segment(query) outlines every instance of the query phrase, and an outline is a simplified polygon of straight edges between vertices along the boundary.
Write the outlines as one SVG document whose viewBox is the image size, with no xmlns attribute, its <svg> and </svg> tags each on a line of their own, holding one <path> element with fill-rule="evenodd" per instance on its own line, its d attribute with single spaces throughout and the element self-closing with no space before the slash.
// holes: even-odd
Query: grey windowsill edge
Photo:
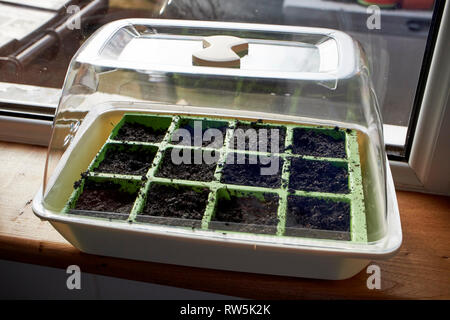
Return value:
<svg viewBox="0 0 450 320">
<path fill-rule="evenodd" d="M 42 146 L 48 146 L 51 136 L 51 131 L 52 123 L 51 121 L 36 119 L 29 119 L 16 117 L 4 116 L 0 115 L 0 141 L 12 142 Z"/>
<path fill-rule="evenodd" d="M 44 146 L 48 146 L 50 140 L 51 134 L 52 119 L 57 107 L 61 93 L 61 89 L 34 86 L 12 83 L 0 82 L 0 141 L 4 141 Z"/>
</svg>

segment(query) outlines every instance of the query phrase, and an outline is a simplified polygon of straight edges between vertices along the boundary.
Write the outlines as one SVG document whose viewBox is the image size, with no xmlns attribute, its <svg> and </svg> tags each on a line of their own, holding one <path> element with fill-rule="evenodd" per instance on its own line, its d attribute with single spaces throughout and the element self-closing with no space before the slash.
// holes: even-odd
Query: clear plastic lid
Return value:
<svg viewBox="0 0 450 320">
<path fill-rule="evenodd" d="M 386 236 L 386 162 L 379 111 L 362 49 L 351 37 L 339 31 L 317 28 L 194 21 L 133 19 L 113 22 L 100 29 L 83 45 L 70 64 L 54 123 L 44 179 L 43 206 L 55 214 L 80 217 L 89 221 L 103 220 L 131 228 L 135 225 L 219 237 L 223 234 L 245 240 L 302 244 L 319 242 L 321 246 L 338 247 L 350 244 L 365 245 L 379 241 Z M 212 36 L 231 36 L 247 45 L 232 67 L 195 65 L 194 55 L 216 45 L 226 47 L 227 43 L 204 42 Z M 180 166 L 173 158 L 187 150 L 189 154 Z M 201 138 L 184 139 L 185 135 L 199 133 Z M 269 148 L 261 149 L 261 141 L 270 142 Z M 105 208 L 104 203 L 114 203 L 117 209 Z M 214 160 L 205 164 L 205 154 Z M 276 168 L 268 174 L 262 172 L 268 168 Z"/>
</svg>

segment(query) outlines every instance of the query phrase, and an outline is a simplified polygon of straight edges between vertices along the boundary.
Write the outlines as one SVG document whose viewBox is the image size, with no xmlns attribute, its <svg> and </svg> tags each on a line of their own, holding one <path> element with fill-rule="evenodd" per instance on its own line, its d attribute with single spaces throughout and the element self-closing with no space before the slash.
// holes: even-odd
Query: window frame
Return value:
<svg viewBox="0 0 450 320">
<path fill-rule="evenodd" d="M 450 62 L 447 58 L 450 54 L 450 7 L 448 0 L 444 7 L 429 68 L 428 77 L 423 88 L 423 97 L 420 102 L 420 109 L 417 113 L 417 121 L 413 124 L 415 128 L 410 128 L 411 141 L 408 157 L 404 162 L 395 159 L 389 160 L 397 189 L 410 190 L 441 194 L 450 195 L 450 150 L 448 142 L 450 135 Z"/>
</svg>

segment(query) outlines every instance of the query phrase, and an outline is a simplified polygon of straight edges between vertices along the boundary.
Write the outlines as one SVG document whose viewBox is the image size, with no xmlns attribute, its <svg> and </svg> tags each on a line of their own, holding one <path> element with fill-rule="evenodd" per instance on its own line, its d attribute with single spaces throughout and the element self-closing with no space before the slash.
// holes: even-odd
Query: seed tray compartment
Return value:
<svg viewBox="0 0 450 320">
<path fill-rule="evenodd" d="M 75 188 L 68 202 L 64 208 L 63 212 L 70 214 L 113 220 L 128 220 L 131 213 L 138 202 L 137 200 L 141 186 L 141 181 L 137 179 L 130 177 L 126 179 L 117 177 L 113 178 L 102 176 L 92 176 L 85 173 L 81 179 L 74 184 Z"/>
<path fill-rule="evenodd" d="M 251 150 L 234 150 L 233 140 L 237 128 L 253 128 L 255 122 L 210 118 L 175 116 L 171 117 L 154 115 L 125 114 L 88 169 L 87 177 L 93 176 L 113 179 L 126 179 L 143 182 L 133 210 L 130 213 L 130 222 L 163 224 L 215 230 L 232 231 L 250 232 L 256 234 L 272 234 L 280 236 L 302 236 L 317 237 L 325 239 L 350 240 L 354 242 L 367 242 L 364 201 L 356 134 L 355 130 L 287 124 L 259 123 L 259 128 L 283 128 L 284 133 L 280 144 L 285 152 L 276 154 Z M 277 215 L 277 222 L 275 226 L 269 227 L 264 224 L 260 226 L 241 226 L 235 221 L 226 221 L 221 223 L 214 219 L 216 210 L 230 192 L 233 199 L 240 198 L 247 201 L 253 197 L 272 194 L 279 199 L 276 209 Z M 192 218 L 189 214 L 180 216 L 176 209 L 174 217 L 164 215 L 164 219 L 160 217 L 162 213 L 152 215 L 150 210 L 146 210 L 152 189 L 156 185 L 166 186 L 169 193 L 171 186 L 176 189 L 190 187 L 195 189 L 204 188 L 212 192 L 200 217 Z M 301 196 L 306 199 L 331 203 L 335 207 L 339 208 L 339 204 L 346 203 L 346 208 L 342 212 L 347 222 L 346 230 L 321 229 L 320 212 L 315 214 L 318 223 L 314 225 L 300 225 L 299 229 L 318 229 L 313 232 L 293 232 L 294 224 L 286 225 L 289 212 L 288 197 Z M 299 128 L 303 130 L 313 130 L 317 133 L 333 134 L 337 141 L 345 141 L 346 156 L 342 158 L 327 158 L 293 154 L 290 148 L 285 147 L 296 143 L 293 133 Z M 345 190 L 330 190 L 328 185 L 311 188 L 293 185 L 293 176 L 290 171 L 292 164 L 299 161 L 309 164 L 321 164 L 345 171 L 344 182 L 346 186 Z M 182 141 L 175 146 L 172 138 L 179 128 L 184 128 L 186 124 L 195 124 L 202 136 L 207 129 L 221 127 L 226 129 L 220 132 L 225 134 L 224 143 L 221 149 L 185 145 Z M 153 122 L 164 125 L 167 130 L 165 137 L 160 143 L 152 144 L 134 141 L 114 140 L 118 132 L 131 119 L 137 123 L 151 126 Z M 143 150 L 152 154 L 146 165 L 147 170 L 138 174 L 124 174 L 120 172 L 101 172 L 102 163 L 106 162 L 110 150 L 125 150 L 131 153 L 127 164 L 121 164 L 118 169 L 133 166 L 134 152 L 144 153 Z M 261 167 L 257 164 L 248 164 L 252 159 L 256 162 L 265 160 L 268 165 L 270 161 L 276 163 L 273 174 L 262 175 Z M 171 195 L 166 205 L 171 206 L 170 200 L 183 208 L 183 193 L 179 199 Z M 177 151 L 178 161 L 189 160 L 191 164 L 174 164 L 173 150 Z M 225 179 L 232 174 L 236 167 L 239 180 Z M 205 164 L 205 157 L 208 153 L 213 160 L 211 164 Z M 202 175 L 194 175 L 200 167 Z M 187 159 L 183 159 L 183 153 L 189 154 Z M 178 167 L 181 172 L 172 172 Z M 331 175 L 330 180 L 334 181 L 336 177 Z M 234 164 L 228 164 L 232 157 Z M 321 219 L 327 220 L 325 213 Z M 242 194 L 251 194 L 244 198 Z M 155 208 L 163 210 L 160 205 Z M 308 216 L 307 207 L 304 214 Z M 70 203 L 77 202 L 73 198 Z"/>
<path fill-rule="evenodd" d="M 218 159 L 219 153 L 220 152 L 214 151 L 203 150 L 199 148 L 195 149 L 189 148 L 169 147 L 165 149 L 162 159 L 155 174 L 156 177 L 183 180 L 207 181 L 213 181 Z M 174 153 L 181 162 L 176 164 L 172 159 Z M 203 160 L 207 154 L 211 160 L 206 163 Z"/>
<path fill-rule="evenodd" d="M 227 232 L 241 232 L 278 235 L 278 226 L 282 225 L 279 215 L 283 215 L 279 202 L 280 199 L 277 193 L 266 193 L 251 191 L 246 191 L 227 187 L 227 188 L 218 189 L 216 195 L 216 202 L 207 219 L 209 229 Z"/>
<path fill-rule="evenodd" d="M 129 114 L 124 116 L 118 124 L 114 128 L 110 136 L 110 140 L 117 141 L 121 141 L 145 143 L 159 143 L 163 141 L 171 122 L 171 117 L 163 116 L 156 117 L 149 115 L 137 115 Z M 129 136 L 133 133 L 133 137 Z"/>
<path fill-rule="evenodd" d="M 190 141 L 182 141 L 176 144 L 202 147 L 219 148 L 223 148 L 223 141 L 213 141 L 211 137 L 204 136 L 206 129 L 210 129 L 219 130 L 225 138 L 226 131 L 229 125 L 229 123 L 225 121 L 215 120 L 209 120 L 205 118 L 201 119 L 191 118 L 182 118 L 178 123 L 175 129 L 181 129 L 185 130 L 191 137 Z M 176 134 L 172 136 L 171 142 L 177 142 L 182 139 L 180 135 Z M 196 129 L 204 139 L 197 141 L 193 140 L 196 135 Z M 202 125 L 196 128 L 196 121 L 198 124 L 201 120 Z"/>
<path fill-rule="evenodd" d="M 172 226 L 178 226 L 194 228 L 201 228 L 204 213 L 208 205 L 208 197 L 210 193 L 209 189 L 204 187 L 192 184 L 178 184 L 163 182 L 153 182 L 144 187 L 145 196 L 141 200 L 139 205 L 132 215 L 132 221 L 148 223 L 164 224 Z"/>
<path fill-rule="evenodd" d="M 249 129 L 255 129 L 255 134 L 250 137 L 245 136 L 245 140 L 241 139 L 239 140 L 234 134 L 232 140 L 232 148 L 239 150 L 256 151 L 260 150 L 259 146 L 260 142 L 263 146 L 266 146 L 266 150 L 262 151 L 265 152 L 280 153 L 284 151 L 284 143 L 286 135 L 286 128 L 282 126 L 268 125 L 264 125 L 260 123 L 256 122 L 249 123 L 242 123 L 241 121 L 237 121 L 235 130 L 234 131 L 238 130 L 242 130 L 244 132 Z M 269 129 L 278 129 L 277 133 L 280 144 L 275 144 L 277 150 L 272 150 L 272 131 Z M 268 130 L 263 135 L 259 135 L 262 133 L 260 129 Z"/>
<path fill-rule="evenodd" d="M 346 158 L 347 153 L 345 143 L 345 135 L 343 131 L 332 129 L 315 129 L 295 128 L 293 132 L 293 143 L 290 148 L 294 154 L 333 158 Z"/>
<path fill-rule="evenodd" d="M 104 146 L 89 170 L 97 173 L 140 176 L 145 175 L 150 167 L 158 149 L 157 146 L 110 142 Z"/>
</svg>

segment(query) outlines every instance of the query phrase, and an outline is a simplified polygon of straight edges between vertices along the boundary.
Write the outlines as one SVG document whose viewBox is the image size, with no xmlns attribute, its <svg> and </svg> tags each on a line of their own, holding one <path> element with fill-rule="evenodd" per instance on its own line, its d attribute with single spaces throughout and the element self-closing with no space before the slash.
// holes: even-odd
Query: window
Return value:
<svg viewBox="0 0 450 320">
<path fill-rule="evenodd" d="M 390 160 L 409 164 L 411 160 L 414 138 L 419 124 L 419 113 L 423 100 L 431 64 L 439 33 L 443 33 L 441 24 L 446 0 L 400 0 L 380 1 L 377 7 L 377 0 L 205 0 L 54 0 L 36 1 L 0 0 L 0 122 L 0 139 L 45 144 L 49 133 L 50 124 L 70 59 L 83 42 L 97 29 L 110 21 L 130 17 L 185 19 L 297 25 L 338 29 L 348 33 L 360 42 L 365 50 L 384 122 L 385 141 Z M 13 124 L 17 122 L 29 125 L 28 133 L 34 132 L 32 139 Z"/>
</svg>

